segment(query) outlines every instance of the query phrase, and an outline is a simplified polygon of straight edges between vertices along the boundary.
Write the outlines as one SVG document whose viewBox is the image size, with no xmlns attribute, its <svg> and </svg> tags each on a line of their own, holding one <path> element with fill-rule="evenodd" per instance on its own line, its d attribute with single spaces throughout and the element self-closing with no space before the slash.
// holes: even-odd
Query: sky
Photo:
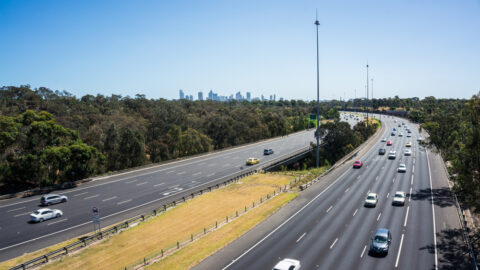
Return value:
<svg viewBox="0 0 480 270">
<path fill-rule="evenodd" d="M 480 91 L 480 0 L 413 0 L 391 1 L 380 0 L 292 1 L 279 0 L 269 1 L 248 0 L 236 1 L 181 0 L 177 1 L 146 0 L 136 1 L 2 0 L 0 6 L 0 86 L 25 85 L 68 91 L 78 97 L 89 94 L 133 96 L 143 93 L 148 98 L 178 99 L 179 89 L 197 98 L 197 91 L 203 91 L 205 96 L 210 89 L 222 95 L 251 92 L 253 96 L 276 94 L 277 98 L 312 100 L 316 99 L 316 30 L 314 24 L 316 9 L 320 23 L 319 32 L 320 99 L 364 97 L 367 80 L 366 64 L 369 64 L 369 88 L 375 98 L 402 97 L 469 98 Z"/>
</svg>

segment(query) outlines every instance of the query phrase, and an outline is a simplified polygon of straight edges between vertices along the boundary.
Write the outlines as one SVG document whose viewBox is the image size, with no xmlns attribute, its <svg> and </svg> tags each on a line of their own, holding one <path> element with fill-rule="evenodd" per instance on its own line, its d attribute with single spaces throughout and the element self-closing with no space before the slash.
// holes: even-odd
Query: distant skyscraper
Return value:
<svg viewBox="0 0 480 270">
<path fill-rule="evenodd" d="M 179 99 L 184 99 L 185 97 L 184 93 L 182 89 L 180 89 L 179 92 Z"/>
<path fill-rule="evenodd" d="M 265 99 L 263 93 L 261 96 L 261 100 L 264 101 Z"/>
<path fill-rule="evenodd" d="M 237 100 L 241 101 L 243 98 L 240 91 L 236 93 L 235 98 Z"/>
<path fill-rule="evenodd" d="M 273 95 L 273 100 L 276 101 L 276 94 Z"/>
<path fill-rule="evenodd" d="M 201 92 L 198 92 L 198 100 L 203 100 L 203 92 L 199 91 Z"/>
<path fill-rule="evenodd" d="M 214 100 L 214 96 L 213 98 L 214 94 L 212 90 L 210 90 L 208 94 L 208 100 Z"/>
<path fill-rule="evenodd" d="M 246 97 L 247 101 L 251 101 L 251 93 L 250 92 L 246 92 Z"/>
<path fill-rule="evenodd" d="M 273 96 L 271 94 L 270 96 L 270 100 L 273 100 Z"/>
<path fill-rule="evenodd" d="M 189 95 L 189 100 L 192 101 L 193 101 L 193 95 Z"/>
</svg>

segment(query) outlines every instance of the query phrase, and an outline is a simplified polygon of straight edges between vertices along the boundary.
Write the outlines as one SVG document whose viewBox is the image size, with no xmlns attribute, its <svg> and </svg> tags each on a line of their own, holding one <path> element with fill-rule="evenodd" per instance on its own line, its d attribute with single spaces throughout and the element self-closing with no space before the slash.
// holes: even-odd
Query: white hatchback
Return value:
<svg viewBox="0 0 480 270">
<path fill-rule="evenodd" d="M 290 259 L 286 258 L 279 262 L 274 266 L 273 270 L 296 270 L 300 269 L 301 265 L 300 266 L 300 261 L 294 259 Z"/>
<path fill-rule="evenodd" d="M 407 169 L 406 170 L 406 165 L 404 164 L 400 164 L 397 170 L 399 173 L 405 173 Z"/>
</svg>

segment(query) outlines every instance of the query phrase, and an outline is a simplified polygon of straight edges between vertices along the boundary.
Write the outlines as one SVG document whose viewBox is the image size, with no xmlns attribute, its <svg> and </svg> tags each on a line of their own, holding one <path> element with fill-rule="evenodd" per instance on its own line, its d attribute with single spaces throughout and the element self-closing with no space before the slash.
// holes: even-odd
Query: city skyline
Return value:
<svg viewBox="0 0 480 270">
<path fill-rule="evenodd" d="M 212 90 L 209 90 L 205 99 L 205 100 L 224 101 L 238 100 L 241 101 L 245 100 L 248 101 L 253 101 L 257 100 L 264 101 L 269 100 L 276 101 L 277 99 L 276 94 L 271 94 L 268 99 L 262 94 L 258 97 L 254 97 L 250 91 L 245 91 L 245 97 L 241 92 L 243 91 L 238 91 L 234 94 L 226 95 L 221 95 L 217 93 Z M 181 99 L 191 100 L 191 101 L 195 100 L 193 95 L 185 94 L 185 91 L 183 89 L 179 89 L 179 93 L 178 98 Z M 203 91 L 197 91 L 197 100 L 204 100 L 204 95 Z M 279 101 L 284 100 L 284 98 L 280 96 Z"/>
</svg>

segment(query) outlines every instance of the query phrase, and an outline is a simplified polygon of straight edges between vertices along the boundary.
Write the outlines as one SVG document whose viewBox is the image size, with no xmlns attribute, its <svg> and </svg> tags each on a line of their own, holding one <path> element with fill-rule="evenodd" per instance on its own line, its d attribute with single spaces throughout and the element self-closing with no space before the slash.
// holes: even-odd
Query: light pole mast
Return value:
<svg viewBox="0 0 480 270">
<path fill-rule="evenodd" d="M 368 74 L 368 69 L 369 67 L 368 62 L 366 66 L 367 70 L 367 78 L 366 93 L 367 93 L 366 97 L 367 113 L 367 126 L 369 125 L 369 121 L 368 106 L 369 90 L 369 84 L 368 86 L 369 81 Z"/>
<path fill-rule="evenodd" d="M 317 113 L 316 117 L 317 119 L 316 140 L 316 168 L 320 167 L 319 166 L 319 112 L 320 108 L 319 101 L 319 49 L 318 32 L 318 28 L 320 24 L 318 20 L 318 15 L 316 11 L 316 19 L 315 23 L 316 27 L 316 40 L 317 60 Z"/>
</svg>

